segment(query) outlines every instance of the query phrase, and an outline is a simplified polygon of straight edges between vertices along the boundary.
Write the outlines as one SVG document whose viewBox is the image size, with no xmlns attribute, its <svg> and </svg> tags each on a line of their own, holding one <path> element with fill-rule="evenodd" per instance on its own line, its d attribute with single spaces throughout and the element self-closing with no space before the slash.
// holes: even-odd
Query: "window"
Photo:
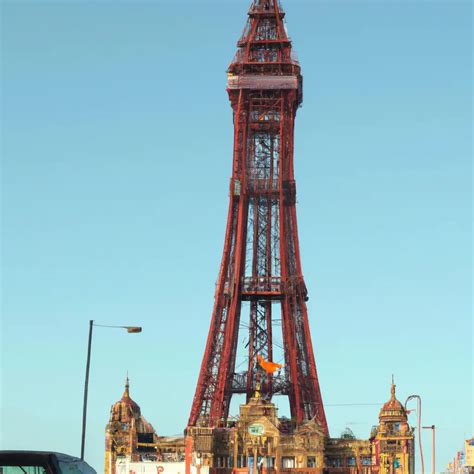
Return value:
<svg viewBox="0 0 474 474">
<path fill-rule="evenodd" d="M 356 466 L 356 458 L 352 456 L 353 457 L 348 457 L 347 460 L 347 465 L 350 466 Z"/>
<path fill-rule="evenodd" d="M 137 433 L 137 439 L 139 443 L 153 443 L 154 439 L 153 433 Z"/>
<path fill-rule="evenodd" d="M 237 460 L 237 467 L 240 468 L 245 468 L 247 465 L 247 460 L 246 456 L 240 455 L 238 455 Z"/>
<path fill-rule="evenodd" d="M 279 110 L 273 110 L 266 108 L 261 107 L 261 110 L 252 110 L 251 113 L 251 120 L 254 122 L 277 121 L 277 123 L 280 119 L 280 114 Z"/>
<path fill-rule="evenodd" d="M 46 474 L 46 469 L 42 466 L 0 466 L 0 474 Z"/>
<path fill-rule="evenodd" d="M 280 154 L 279 149 L 279 135 L 270 133 L 257 132 L 251 136 L 249 144 L 248 159 L 249 169 L 248 173 L 250 179 L 268 179 L 271 175 L 274 180 L 278 180 L 279 166 L 279 158 Z"/>
<path fill-rule="evenodd" d="M 326 462 L 327 462 L 328 467 L 341 467 L 343 466 L 342 459 L 338 457 L 329 457 Z"/>
<path fill-rule="evenodd" d="M 312 456 L 308 456 L 307 459 L 307 467 L 310 468 L 317 468 L 316 457 Z"/>
<path fill-rule="evenodd" d="M 258 25 L 255 38 L 257 41 L 262 40 L 273 40 L 277 39 L 277 31 L 276 24 L 274 20 L 266 19 L 262 19 Z"/>
<path fill-rule="evenodd" d="M 293 457 L 287 456 L 283 456 L 282 459 L 282 468 L 285 469 L 291 469 L 295 467 L 295 458 Z"/>
<path fill-rule="evenodd" d="M 274 62 L 278 61 L 278 51 L 272 47 L 268 46 L 258 46 L 250 51 L 250 61 L 257 62 Z"/>
</svg>

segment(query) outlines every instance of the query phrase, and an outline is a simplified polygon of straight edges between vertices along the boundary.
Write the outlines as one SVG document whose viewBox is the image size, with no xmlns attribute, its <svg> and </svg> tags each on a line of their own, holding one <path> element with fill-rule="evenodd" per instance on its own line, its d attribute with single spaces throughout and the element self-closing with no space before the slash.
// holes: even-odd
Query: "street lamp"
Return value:
<svg viewBox="0 0 474 474">
<path fill-rule="evenodd" d="M 410 400 L 415 399 L 417 400 L 417 420 L 418 436 L 420 453 L 421 469 L 421 473 L 424 474 L 424 462 L 422 445 L 421 432 L 421 397 L 418 395 L 411 395 L 406 399 L 405 406 L 405 410 L 407 410 L 407 405 Z"/>
<path fill-rule="evenodd" d="M 432 431 L 432 474 L 435 474 L 435 433 L 436 429 L 435 425 L 430 425 L 432 426 L 424 426 L 421 428 L 426 429 L 431 429 Z"/>
<path fill-rule="evenodd" d="M 93 327 L 96 326 L 98 327 L 126 329 L 128 333 L 139 333 L 142 331 L 142 327 L 132 326 L 114 326 L 95 324 L 93 320 L 89 320 L 89 332 L 88 341 L 87 356 L 86 369 L 84 391 L 83 410 L 82 425 L 81 448 L 81 454 L 80 459 L 84 460 L 86 425 L 87 412 L 88 390 L 89 378 L 90 366 L 91 350 Z"/>
</svg>

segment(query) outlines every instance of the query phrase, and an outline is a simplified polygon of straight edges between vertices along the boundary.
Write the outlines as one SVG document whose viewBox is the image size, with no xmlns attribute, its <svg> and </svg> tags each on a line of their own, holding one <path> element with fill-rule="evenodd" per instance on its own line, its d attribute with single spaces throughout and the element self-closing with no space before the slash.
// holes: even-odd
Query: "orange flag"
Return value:
<svg viewBox="0 0 474 474">
<path fill-rule="evenodd" d="M 271 374 L 277 370 L 283 367 L 283 366 L 284 365 L 269 361 L 265 361 L 265 360 L 261 355 L 257 355 L 257 358 L 259 362 L 261 367 L 263 368 L 266 373 Z"/>
</svg>

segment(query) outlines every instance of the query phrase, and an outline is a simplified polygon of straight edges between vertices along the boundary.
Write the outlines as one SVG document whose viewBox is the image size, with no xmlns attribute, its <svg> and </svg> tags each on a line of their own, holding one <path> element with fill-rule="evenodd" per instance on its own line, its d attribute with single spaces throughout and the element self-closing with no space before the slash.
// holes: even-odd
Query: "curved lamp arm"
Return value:
<svg viewBox="0 0 474 474">
<path fill-rule="evenodd" d="M 83 410 L 82 424 L 81 445 L 81 450 L 80 459 L 84 461 L 85 444 L 86 428 L 87 412 L 88 390 L 89 381 L 90 363 L 91 355 L 92 339 L 93 327 L 118 328 L 127 330 L 128 333 L 138 333 L 142 332 L 142 328 L 137 326 L 114 326 L 108 325 L 94 324 L 94 320 L 89 320 L 89 330 L 88 343 L 87 354 L 86 369 L 84 389 Z"/>
<path fill-rule="evenodd" d="M 410 400 L 415 399 L 417 400 L 417 423 L 418 437 L 420 453 L 421 469 L 421 474 L 424 474 L 424 461 L 422 444 L 421 433 L 421 397 L 418 395 L 410 395 L 405 402 L 405 410 L 407 410 L 407 405 Z"/>
</svg>

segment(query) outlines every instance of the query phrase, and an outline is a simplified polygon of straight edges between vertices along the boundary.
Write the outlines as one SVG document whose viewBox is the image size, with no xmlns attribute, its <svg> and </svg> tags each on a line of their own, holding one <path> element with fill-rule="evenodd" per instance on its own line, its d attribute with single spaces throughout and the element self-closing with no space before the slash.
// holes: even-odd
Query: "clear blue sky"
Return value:
<svg viewBox="0 0 474 474">
<path fill-rule="evenodd" d="M 3 307 L 2 324 L 2 447 L 53 450 L 79 454 L 85 352 L 89 318 L 104 324 L 142 324 L 144 331 L 140 336 L 98 328 L 94 337 L 87 458 L 98 471 L 103 469 L 104 429 L 111 404 L 121 396 L 126 370 L 131 374 L 131 393 L 160 435 L 181 433 L 186 424 L 206 338 L 223 243 L 232 153 L 232 116 L 225 90 L 226 71 L 245 21 L 249 0 L 201 2 L 75 1 L 2 2 Z M 290 34 L 304 70 L 304 104 L 297 117 L 295 160 L 303 269 L 310 294 L 310 322 L 331 435 L 337 436 L 346 426 L 365 439 L 376 422 L 379 406 L 332 406 L 350 403 L 384 403 L 389 397 L 390 376 L 395 373 L 400 400 L 415 392 L 424 396 L 424 423 L 438 425 L 439 467 L 443 468 L 473 429 L 471 286 L 471 6 L 469 1 L 298 1 L 284 0 Z"/>
</svg>

